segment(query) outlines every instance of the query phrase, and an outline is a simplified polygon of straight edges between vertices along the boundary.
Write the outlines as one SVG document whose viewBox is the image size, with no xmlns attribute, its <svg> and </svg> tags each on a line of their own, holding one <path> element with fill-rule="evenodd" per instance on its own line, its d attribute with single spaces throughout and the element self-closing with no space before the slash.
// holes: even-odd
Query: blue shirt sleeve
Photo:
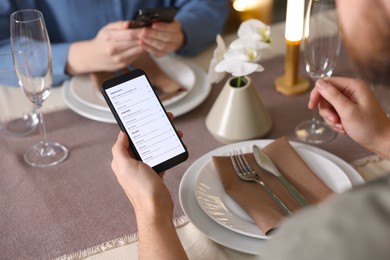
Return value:
<svg viewBox="0 0 390 260">
<path fill-rule="evenodd" d="M 185 45 L 176 53 L 183 55 L 195 55 L 202 51 L 209 45 L 214 42 L 217 34 L 222 32 L 229 10 L 229 2 L 226 0 L 208 0 L 198 1 L 192 0 L 180 1 L 177 1 L 177 7 L 179 7 L 179 11 L 175 18 L 181 22 L 183 32 L 185 35 Z"/>
<path fill-rule="evenodd" d="M 52 49 L 52 53 L 53 73 L 53 85 L 55 86 L 59 85 L 64 81 L 70 78 L 70 75 L 66 74 L 65 70 L 67 63 L 68 52 L 70 44 L 71 43 L 57 43 L 51 45 Z"/>
<path fill-rule="evenodd" d="M 7 53 L 11 54 L 11 48 L 9 39 L 10 35 L 10 14 L 14 11 L 11 3 L 7 0 L 2 0 L 0 3 L 0 53 Z M 0 79 L 0 84 L 4 84 L 12 86 L 18 86 L 17 82 L 16 77 L 12 77 L 11 75 L 5 75 L 5 73 L 2 73 Z M 12 59 L 6 59 L 4 58 L 0 60 L 0 67 L 5 70 L 13 69 L 13 64 Z"/>
</svg>

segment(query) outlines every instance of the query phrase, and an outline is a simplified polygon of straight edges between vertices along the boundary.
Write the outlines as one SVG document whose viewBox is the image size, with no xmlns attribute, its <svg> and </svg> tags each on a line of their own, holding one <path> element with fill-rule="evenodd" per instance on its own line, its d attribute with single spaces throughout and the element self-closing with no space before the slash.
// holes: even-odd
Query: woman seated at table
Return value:
<svg viewBox="0 0 390 260">
<path fill-rule="evenodd" d="M 329 259 L 336 260 L 381 259 L 389 259 L 390 223 L 390 175 L 351 190 L 343 194 L 336 196 L 319 206 L 306 209 L 287 219 L 265 244 L 262 259 L 280 260 Z M 139 234 L 139 257 L 147 259 L 186 259 L 186 253 L 181 245 L 172 222 L 173 212 L 173 204 L 169 193 L 161 178 L 149 167 L 143 163 L 133 159 L 128 149 L 128 141 L 124 134 L 120 133 L 117 142 L 112 148 L 113 156 L 112 166 L 117 178 L 135 209 Z M 390 159 L 390 121 L 373 95 L 368 84 L 363 81 L 345 78 L 330 78 L 317 81 L 309 103 L 310 109 L 319 105 L 321 114 L 336 131 L 347 134 L 355 141 L 386 159 Z M 390 84 L 390 0 L 337 0 L 337 10 L 348 50 L 355 61 L 360 72 L 369 82 Z"/>
<path fill-rule="evenodd" d="M 152 66 L 149 75 L 157 86 L 166 86 L 167 81 L 171 82 L 164 91 L 171 92 L 177 90 L 180 86 L 171 80 L 158 74 L 163 72 L 151 61 L 149 55 L 163 56 L 173 52 L 182 55 L 196 55 L 214 41 L 216 34 L 221 32 L 228 13 L 228 0 L 199 1 L 193 0 L 150 0 L 146 1 L 134 0 L 111 1 L 107 0 L 59 0 L 55 1 L 41 0 L 28 0 L 24 1 L 10 0 L 1 0 L 0 5 L 0 52 L 10 52 L 10 16 L 14 11 L 22 9 L 39 9 L 43 14 L 52 45 L 54 85 L 58 85 L 71 76 L 88 73 L 118 71 L 131 65 L 145 69 L 148 73 L 148 67 Z M 176 6 L 178 11 L 173 22 L 169 23 L 154 23 L 150 28 L 128 29 L 139 9 L 144 8 L 169 7 L 167 6 Z M 97 80 L 108 76 L 100 74 Z M 11 84 L 10 82 L 0 82 L 4 84 Z M 11 83 L 17 85 L 16 81 Z"/>
</svg>

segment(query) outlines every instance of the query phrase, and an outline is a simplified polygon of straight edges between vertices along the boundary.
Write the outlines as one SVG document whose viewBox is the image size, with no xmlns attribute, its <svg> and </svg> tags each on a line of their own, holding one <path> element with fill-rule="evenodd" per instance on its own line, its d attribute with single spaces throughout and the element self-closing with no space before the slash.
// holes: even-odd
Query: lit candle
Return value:
<svg viewBox="0 0 390 260">
<path fill-rule="evenodd" d="M 304 10 L 305 0 L 288 0 L 287 5 L 286 19 L 285 32 L 286 46 L 285 67 L 285 71 L 283 76 L 277 78 L 275 82 L 276 89 L 283 94 L 288 95 L 293 95 L 301 93 L 307 91 L 309 87 L 309 82 L 304 78 L 298 76 L 299 64 L 299 49 L 303 34 Z"/>
<path fill-rule="evenodd" d="M 286 40 L 293 42 L 300 42 L 302 38 L 303 32 L 304 7 L 305 1 L 303 0 L 288 0 L 287 4 L 286 21 L 285 32 L 285 36 Z"/>
</svg>

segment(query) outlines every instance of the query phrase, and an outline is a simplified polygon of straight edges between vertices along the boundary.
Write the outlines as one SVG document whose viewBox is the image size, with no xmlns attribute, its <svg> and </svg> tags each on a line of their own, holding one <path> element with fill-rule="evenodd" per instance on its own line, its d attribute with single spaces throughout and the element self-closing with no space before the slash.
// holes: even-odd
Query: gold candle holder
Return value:
<svg viewBox="0 0 390 260">
<path fill-rule="evenodd" d="M 299 75 L 300 46 L 300 41 L 296 41 L 294 42 L 286 40 L 286 48 L 285 65 L 284 67 L 285 71 L 284 75 L 278 77 L 275 81 L 275 86 L 277 91 L 285 95 L 296 95 L 305 92 L 309 89 L 309 81 L 305 78 Z"/>
<path fill-rule="evenodd" d="M 306 78 L 299 76 L 300 43 L 301 43 L 303 31 L 303 24 L 304 8 L 305 0 L 288 0 L 287 4 L 285 36 L 286 42 L 285 70 L 283 76 L 278 77 L 275 81 L 275 86 L 277 91 L 285 95 L 296 95 L 304 92 L 309 89 L 309 82 Z"/>
</svg>

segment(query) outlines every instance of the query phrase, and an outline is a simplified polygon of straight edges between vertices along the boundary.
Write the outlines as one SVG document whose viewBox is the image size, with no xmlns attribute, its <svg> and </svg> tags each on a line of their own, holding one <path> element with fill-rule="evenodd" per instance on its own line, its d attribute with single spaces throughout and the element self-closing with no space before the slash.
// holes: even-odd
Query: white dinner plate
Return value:
<svg viewBox="0 0 390 260">
<path fill-rule="evenodd" d="M 274 140 L 254 140 L 250 141 L 236 143 L 220 147 L 207 153 L 201 157 L 188 168 L 181 180 L 179 190 L 179 197 L 181 206 L 188 219 L 202 232 L 215 242 L 227 247 L 238 251 L 256 255 L 261 255 L 263 245 L 266 240 L 243 235 L 223 227 L 210 218 L 200 207 L 195 196 L 194 184 L 196 180 L 197 174 L 200 170 L 211 158 L 214 155 L 222 154 L 233 149 L 235 149 L 246 146 L 251 146 L 254 144 L 263 147 Z M 363 179 L 353 167 L 340 158 L 330 153 L 318 148 L 304 144 L 291 142 L 295 148 L 300 147 L 304 147 L 308 150 L 312 151 L 327 158 L 333 162 L 345 172 L 353 186 L 364 183 Z"/>
<path fill-rule="evenodd" d="M 195 73 L 189 65 L 181 59 L 176 57 L 165 56 L 161 58 L 155 58 L 156 62 L 162 70 L 164 72 L 182 86 L 188 90 L 161 102 L 165 106 L 173 104 L 184 98 L 187 95 L 193 90 L 195 83 Z M 109 112 L 110 110 L 102 95 L 87 75 L 79 75 L 71 78 L 69 83 L 71 92 L 72 94 L 79 102 L 96 109 L 104 110 Z"/>
<path fill-rule="evenodd" d="M 200 170 L 197 175 L 194 189 L 197 201 L 202 209 L 208 216 L 221 225 L 238 233 L 249 236 L 264 239 L 268 238 L 258 227 L 255 223 L 237 203 L 226 193 L 218 175 L 212 160 L 209 160 Z M 352 187 L 351 182 L 341 168 L 327 158 L 306 148 L 301 146 L 295 148 L 299 155 L 320 179 L 332 190 L 338 194 Z M 252 152 L 252 146 L 239 147 L 245 153 Z M 229 156 L 229 153 L 219 154 Z"/>
<path fill-rule="evenodd" d="M 116 121 L 114 117 L 111 112 L 112 111 L 107 111 L 99 109 L 94 108 L 85 104 L 81 102 L 72 94 L 69 83 L 65 83 L 62 90 L 62 94 L 65 102 L 69 108 L 78 114 L 84 117 L 94 120 L 107 123 L 116 123 Z"/>
<path fill-rule="evenodd" d="M 182 115 L 192 110 L 202 103 L 206 99 L 209 94 L 211 90 L 211 86 L 207 79 L 207 75 L 201 68 L 194 64 L 186 61 L 186 64 L 190 67 L 194 73 L 195 77 L 195 83 L 193 89 L 184 97 L 178 101 L 172 104 L 166 105 L 165 108 L 168 111 L 173 113 L 175 117 Z M 74 96 L 71 90 L 71 86 L 68 81 L 68 83 L 64 85 L 62 92 L 65 102 L 71 110 L 87 118 L 98 121 L 109 123 L 116 123 L 115 119 L 112 114 L 110 110 L 104 110 L 95 108 L 82 102 Z"/>
</svg>

